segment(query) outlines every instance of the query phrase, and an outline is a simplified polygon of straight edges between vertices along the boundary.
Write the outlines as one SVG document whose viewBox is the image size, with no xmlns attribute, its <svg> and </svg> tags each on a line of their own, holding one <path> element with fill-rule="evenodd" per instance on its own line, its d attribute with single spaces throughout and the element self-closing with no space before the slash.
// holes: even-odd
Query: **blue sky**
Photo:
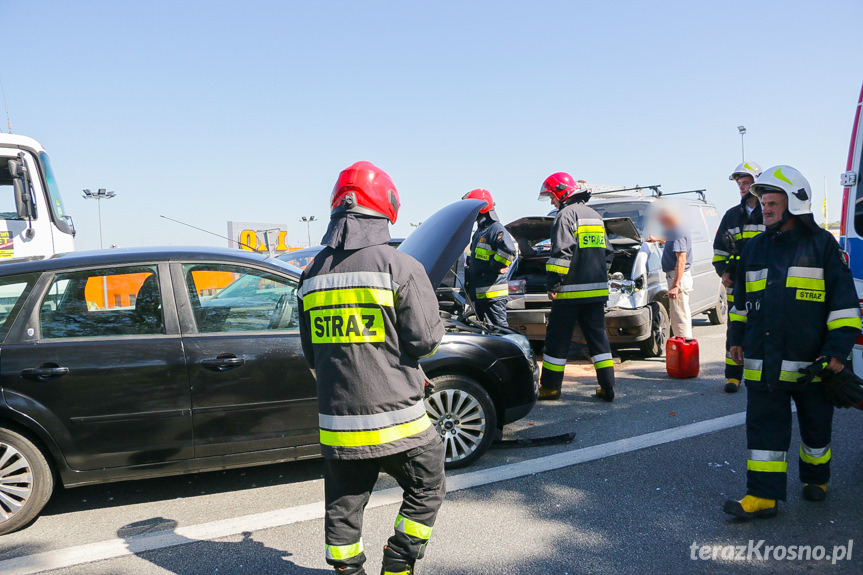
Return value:
<svg viewBox="0 0 863 575">
<path fill-rule="evenodd" d="M 666 191 L 707 187 L 708 197 L 724 209 L 736 200 L 736 189 L 726 177 L 740 159 L 739 123 L 747 126 L 747 158 L 768 165 L 788 162 L 808 176 L 820 201 L 826 175 L 833 220 L 841 206 L 838 178 L 844 167 L 854 110 L 862 79 L 857 28 L 863 20 L 863 4 L 859 0 L 814 2 L 582 2 L 578 1 L 486 2 L 53 2 L 0 0 L 4 56 L 0 69 L 15 132 L 35 137 L 47 147 L 79 232 L 78 249 L 98 247 L 96 206 L 81 199 L 81 188 L 107 187 L 119 195 L 104 205 L 106 242 L 126 246 L 165 244 L 224 244 L 220 240 L 160 219 L 162 213 L 224 234 L 227 220 L 287 222 L 291 243 L 306 243 L 301 215 L 315 215 L 323 221 L 311 230 L 319 239 L 327 217 L 329 193 L 340 169 L 359 159 L 374 161 L 389 172 L 399 188 L 403 206 L 394 236 L 408 234 L 409 225 L 476 186 L 492 190 L 504 221 L 548 211 L 534 199 L 545 176 L 559 169 L 600 184 L 662 184 Z"/>
</svg>

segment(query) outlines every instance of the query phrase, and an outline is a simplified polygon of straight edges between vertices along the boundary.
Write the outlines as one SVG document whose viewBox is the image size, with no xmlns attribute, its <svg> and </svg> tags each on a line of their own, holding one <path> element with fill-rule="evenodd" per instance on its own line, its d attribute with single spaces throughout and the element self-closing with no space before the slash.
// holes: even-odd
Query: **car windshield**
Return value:
<svg viewBox="0 0 863 575">
<path fill-rule="evenodd" d="M 282 254 L 276 257 L 277 259 L 301 269 L 305 269 L 311 262 L 314 258 L 323 248 L 323 246 L 316 246 Z"/>
</svg>

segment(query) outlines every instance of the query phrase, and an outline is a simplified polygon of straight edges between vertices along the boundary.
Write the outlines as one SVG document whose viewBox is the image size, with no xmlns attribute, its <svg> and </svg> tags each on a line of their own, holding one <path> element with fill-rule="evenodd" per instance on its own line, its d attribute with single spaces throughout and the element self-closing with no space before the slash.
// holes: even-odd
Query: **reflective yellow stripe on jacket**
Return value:
<svg viewBox="0 0 863 575">
<path fill-rule="evenodd" d="M 748 271 L 745 274 L 745 288 L 747 292 L 763 291 L 766 287 L 768 272 L 768 268 L 758 270 Z"/>
<path fill-rule="evenodd" d="M 798 288 L 808 290 L 821 291 L 825 291 L 824 270 L 821 268 L 796 266 L 788 267 L 786 282 L 786 288 Z"/>
<path fill-rule="evenodd" d="M 597 283 L 577 284 L 571 284 L 562 286 L 557 295 L 557 299 L 576 299 L 596 297 L 608 297 L 608 282 L 595 282 Z"/>
<path fill-rule="evenodd" d="M 386 330 L 382 308 L 392 308 L 395 304 L 395 286 L 390 275 L 382 272 L 346 272 L 319 275 L 305 280 L 298 296 L 302 301 L 304 310 L 309 316 L 311 327 L 311 339 L 313 344 L 348 344 L 379 343 L 385 341 Z"/>
<path fill-rule="evenodd" d="M 431 422 L 426 413 L 424 402 L 421 402 L 411 407 L 397 411 L 366 415 L 353 415 L 339 416 L 319 414 L 320 440 L 323 445 L 338 447 L 359 447 L 385 444 L 412 436 L 422 432 L 431 427 Z"/>
<path fill-rule="evenodd" d="M 861 323 L 860 308 L 849 308 L 847 309 L 835 310 L 828 315 L 826 323 L 828 330 L 832 330 L 844 327 L 850 327 L 861 331 Z"/>
</svg>

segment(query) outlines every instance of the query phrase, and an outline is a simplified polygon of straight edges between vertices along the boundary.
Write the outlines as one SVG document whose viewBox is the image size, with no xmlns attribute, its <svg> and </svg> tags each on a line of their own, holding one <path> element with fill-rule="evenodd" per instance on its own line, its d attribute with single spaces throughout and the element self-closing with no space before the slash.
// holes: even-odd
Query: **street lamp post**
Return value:
<svg viewBox="0 0 863 575">
<path fill-rule="evenodd" d="M 307 224 L 307 230 L 308 244 L 310 248 L 311 246 L 310 227 L 310 223 L 316 221 L 315 216 L 311 216 L 307 217 L 306 216 L 302 216 L 300 221 Z"/>
<path fill-rule="evenodd" d="M 83 189 L 84 199 L 93 199 L 97 201 L 98 209 L 99 230 L 100 246 L 100 250 L 104 249 L 103 244 L 102 216 L 101 211 L 101 201 L 104 199 L 109 199 L 115 197 L 116 193 L 113 191 L 108 191 L 105 189 L 98 189 L 95 193 L 88 189 Z M 104 309 L 108 308 L 107 280 L 104 275 L 102 279 L 103 299 Z"/>
<path fill-rule="evenodd" d="M 737 126 L 741 139 L 741 144 L 742 162 L 745 162 L 745 150 L 744 137 L 746 133 L 746 129 L 744 125 Z"/>
</svg>

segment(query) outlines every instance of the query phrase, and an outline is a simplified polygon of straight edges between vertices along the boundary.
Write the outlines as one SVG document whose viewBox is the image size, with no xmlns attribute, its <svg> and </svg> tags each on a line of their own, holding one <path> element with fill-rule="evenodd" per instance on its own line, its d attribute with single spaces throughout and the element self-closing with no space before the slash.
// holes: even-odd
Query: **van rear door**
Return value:
<svg viewBox="0 0 863 575">
<path fill-rule="evenodd" d="M 858 298 L 863 303 L 863 185 L 861 185 L 861 165 L 863 165 L 863 114 L 860 109 L 863 105 L 863 90 L 862 88 L 856 109 L 846 168 L 846 172 L 842 174 L 843 200 L 842 218 L 840 224 L 840 244 L 849 256 L 849 263 L 858 293 Z M 854 371 L 859 376 L 863 376 L 863 336 L 859 336 L 852 354 Z"/>
</svg>

